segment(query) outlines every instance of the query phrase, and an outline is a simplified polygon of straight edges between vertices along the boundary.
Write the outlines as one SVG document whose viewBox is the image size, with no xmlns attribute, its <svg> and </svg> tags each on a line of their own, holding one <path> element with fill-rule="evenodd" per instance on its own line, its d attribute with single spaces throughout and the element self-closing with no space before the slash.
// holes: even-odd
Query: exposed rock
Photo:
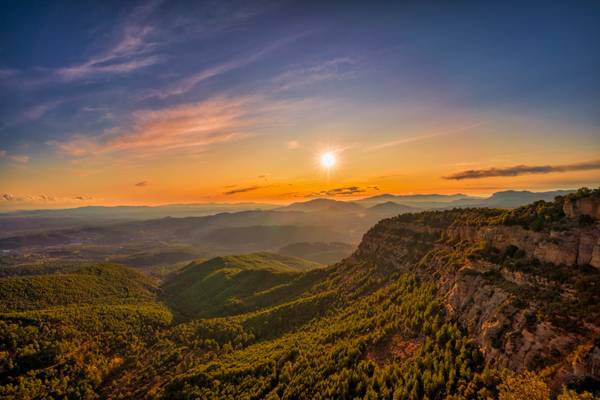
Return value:
<svg viewBox="0 0 600 400">
<path fill-rule="evenodd" d="M 534 232 L 518 226 L 486 226 L 452 225 L 446 228 L 430 227 L 403 222 L 399 219 L 383 220 L 366 234 L 357 252 L 360 257 L 372 260 L 383 267 L 414 271 L 423 279 L 435 279 L 439 284 L 439 292 L 448 315 L 460 323 L 479 345 L 486 358 L 498 366 L 520 371 L 527 369 L 534 370 L 550 367 L 553 382 L 557 387 L 575 377 L 579 378 L 590 376 L 600 380 L 600 351 L 594 339 L 600 331 L 600 323 L 588 321 L 571 328 L 556 325 L 549 319 L 539 320 L 535 315 L 548 304 L 529 294 L 545 291 L 556 294 L 556 299 L 572 299 L 578 297 L 577 289 L 546 277 L 522 271 L 512 271 L 485 259 L 467 259 L 460 249 L 461 240 L 476 243 L 485 242 L 502 251 L 512 245 L 524 250 L 527 254 L 547 263 L 568 266 L 590 264 L 600 269 L 600 231 L 597 225 L 586 227 L 572 227 L 564 232 L 548 231 Z M 415 266 L 414 260 L 419 259 L 417 249 L 430 249 L 427 257 Z M 441 237 L 455 240 L 441 242 L 436 239 Z"/>
<path fill-rule="evenodd" d="M 423 341 L 422 338 L 405 339 L 401 334 L 395 334 L 382 341 L 367 351 L 365 358 L 374 362 L 381 366 L 383 366 L 391 360 L 395 360 L 402 361 L 408 358 L 416 352 L 421 346 Z"/>
<path fill-rule="evenodd" d="M 582 215 L 587 215 L 596 221 L 600 220 L 600 198 L 591 196 L 577 199 L 571 199 L 567 198 L 563 205 L 563 210 L 566 216 L 573 219 L 577 218 Z"/>
<path fill-rule="evenodd" d="M 450 227 L 447 234 L 450 238 L 475 242 L 485 242 L 501 250 L 505 250 L 509 246 L 515 246 L 525 251 L 529 256 L 534 257 L 543 262 L 568 265 L 591 265 L 600 269 L 600 230 L 595 226 L 584 228 L 573 228 L 563 232 L 554 231 L 546 232 L 536 232 L 517 226 L 505 226 L 501 225 L 487 226 L 476 226 L 460 225 Z"/>
</svg>

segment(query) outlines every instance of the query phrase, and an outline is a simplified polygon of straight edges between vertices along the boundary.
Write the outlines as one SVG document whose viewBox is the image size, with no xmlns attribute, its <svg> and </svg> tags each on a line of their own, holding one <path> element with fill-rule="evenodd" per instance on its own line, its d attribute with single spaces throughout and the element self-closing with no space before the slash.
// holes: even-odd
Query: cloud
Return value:
<svg viewBox="0 0 600 400">
<path fill-rule="evenodd" d="M 370 147 L 366 150 L 375 150 L 388 147 L 396 146 L 402 144 L 410 143 L 424 140 L 435 137 L 444 136 L 456 133 L 461 133 L 467 131 L 481 125 L 478 123 L 467 126 L 448 130 L 443 130 L 429 133 L 406 138 L 379 144 Z"/>
<path fill-rule="evenodd" d="M 39 195 L 26 195 L 16 196 L 12 194 L 8 193 L 0 194 L 0 200 L 8 202 L 19 203 L 66 203 L 76 201 L 85 201 L 92 200 L 92 197 L 83 196 L 63 197 L 57 197 L 43 194 Z"/>
<path fill-rule="evenodd" d="M 263 186 L 252 186 L 248 187 L 245 187 L 231 190 L 223 193 L 225 195 L 231 195 L 253 191 L 263 188 L 265 187 Z"/>
<path fill-rule="evenodd" d="M 36 120 L 44 116 L 48 112 L 60 105 L 63 101 L 54 101 L 34 106 L 28 109 L 23 113 L 28 120 L 32 121 Z"/>
<path fill-rule="evenodd" d="M 157 56 L 150 53 L 156 45 L 148 40 L 154 30 L 152 26 L 144 24 L 144 20 L 152 14 L 160 3 L 155 1 L 146 3 L 135 8 L 131 14 L 125 19 L 119 29 L 119 35 L 115 43 L 104 51 L 79 64 L 61 68 L 55 71 L 60 78 L 67 81 L 75 80 L 103 74 L 113 74 L 126 73 L 158 63 L 161 59 Z"/>
<path fill-rule="evenodd" d="M 157 56 L 149 56 L 137 59 L 124 62 L 112 63 L 105 65 L 103 59 L 93 59 L 83 64 L 65 68 L 59 70 L 58 74 L 66 80 L 73 80 L 86 77 L 91 75 L 108 74 L 121 74 L 137 70 L 138 69 L 153 65 L 159 62 L 160 58 Z"/>
<path fill-rule="evenodd" d="M 95 155 L 119 151 L 131 151 L 144 150 L 145 154 L 153 150 L 163 153 L 168 150 L 201 147 L 251 136 L 262 120 L 260 115 L 276 106 L 254 97 L 240 97 L 234 98 L 218 97 L 197 103 L 190 103 L 158 110 L 146 110 L 133 113 L 133 122 L 129 128 L 108 130 L 99 135 L 93 136 L 77 135 L 63 142 L 50 142 L 64 152 L 74 156 Z"/>
<path fill-rule="evenodd" d="M 8 158 L 13 161 L 19 163 L 24 164 L 29 162 L 30 158 L 28 155 L 18 154 L 16 155 L 9 155 Z"/>
<path fill-rule="evenodd" d="M 319 63 L 298 68 L 291 69 L 285 72 L 273 79 L 273 83 L 276 89 L 282 91 L 296 88 L 302 86 L 313 84 L 325 81 L 331 81 L 349 79 L 355 77 L 355 70 L 356 60 L 346 57 L 339 57 Z"/>
<path fill-rule="evenodd" d="M 13 78 L 19 74 L 19 71 L 18 71 L 14 69 L 4 68 L 0 68 L 0 79 L 8 79 Z"/>
<path fill-rule="evenodd" d="M 6 151 L 2 149 L 0 149 L 0 158 L 4 158 L 17 163 L 24 164 L 29 162 L 30 158 L 28 155 L 22 154 L 10 154 Z"/>
<path fill-rule="evenodd" d="M 478 179 L 492 177 L 511 177 L 529 174 L 544 174 L 558 172 L 583 171 L 594 170 L 600 169 L 600 160 L 598 160 L 572 164 L 558 165 L 533 166 L 521 165 L 505 168 L 494 168 L 474 170 L 467 170 L 455 173 L 444 177 L 444 179 L 454 180 L 473 179 Z"/>
<path fill-rule="evenodd" d="M 300 147 L 300 142 L 296 140 L 291 140 L 287 142 L 287 148 L 291 150 L 292 150 L 296 149 Z"/>
<path fill-rule="evenodd" d="M 274 42 L 257 51 L 250 53 L 227 62 L 215 65 L 198 72 L 175 83 L 162 90 L 152 90 L 147 93 L 146 97 L 157 97 L 162 99 L 173 96 L 181 95 L 187 93 L 197 85 L 207 80 L 237 69 L 244 67 L 257 61 L 264 56 L 298 39 L 307 34 L 303 33 L 304 34 L 294 35 L 287 38 L 281 39 Z"/>
<path fill-rule="evenodd" d="M 135 185 L 133 186 L 139 187 L 143 187 L 148 186 L 149 182 L 147 181 L 142 181 L 135 183 Z"/>
<path fill-rule="evenodd" d="M 4 193 L 0 198 L 6 201 L 13 202 L 51 202 L 56 200 L 55 197 L 46 195 L 38 195 L 16 196 L 9 193 Z"/>
<path fill-rule="evenodd" d="M 305 197 L 331 196 L 349 196 L 353 195 L 357 193 L 361 193 L 366 192 L 366 189 L 355 186 L 350 186 L 348 187 L 343 187 L 326 190 L 309 194 Z"/>
</svg>

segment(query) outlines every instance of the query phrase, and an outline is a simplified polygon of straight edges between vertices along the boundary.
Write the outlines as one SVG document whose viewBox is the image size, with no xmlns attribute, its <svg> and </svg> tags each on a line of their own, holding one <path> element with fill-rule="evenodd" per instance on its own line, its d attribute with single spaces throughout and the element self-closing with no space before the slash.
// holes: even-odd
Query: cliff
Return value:
<svg viewBox="0 0 600 400">
<path fill-rule="evenodd" d="M 596 221 L 600 220 L 600 199 L 596 197 L 571 198 L 567 197 L 565 201 L 563 206 L 563 210 L 566 216 L 573 219 L 577 218 L 583 215 L 587 215 Z"/>
<path fill-rule="evenodd" d="M 572 381 L 600 380 L 600 251 L 600 228 L 597 197 L 559 199 L 554 203 L 545 203 L 515 211 L 491 210 L 456 210 L 405 215 L 382 221 L 366 234 L 354 257 L 372 260 L 383 267 L 415 272 L 422 279 L 435 281 L 438 286 L 438 294 L 447 311 L 447 317 L 457 321 L 479 345 L 486 358 L 500 367 L 518 371 L 528 370 L 543 371 L 555 386 Z M 543 219 L 547 224 L 535 224 L 536 230 L 530 229 L 525 221 L 535 221 Z"/>
<path fill-rule="evenodd" d="M 589 265 L 600 269 L 600 231 L 595 225 L 583 228 L 573 228 L 563 231 L 536 232 L 517 226 L 481 226 L 455 225 L 446 230 L 449 238 L 474 242 L 484 242 L 500 250 L 505 250 L 510 246 L 514 246 L 524 251 L 529 255 L 543 262 L 568 265 Z"/>
</svg>

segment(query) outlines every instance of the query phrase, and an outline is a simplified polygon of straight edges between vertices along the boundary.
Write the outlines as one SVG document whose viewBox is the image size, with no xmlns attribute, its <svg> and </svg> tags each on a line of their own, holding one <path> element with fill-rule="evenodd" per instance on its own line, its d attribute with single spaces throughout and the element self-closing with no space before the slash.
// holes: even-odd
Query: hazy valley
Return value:
<svg viewBox="0 0 600 400">
<path fill-rule="evenodd" d="M 73 398 L 442 398 L 510 398 L 520 391 L 538 390 L 535 398 L 590 398 L 599 392 L 600 351 L 598 340 L 600 329 L 600 196 L 598 191 L 581 190 L 550 202 L 540 201 L 511 210 L 488 208 L 456 208 L 399 214 L 386 195 L 375 205 L 318 200 L 265 211 L 247 211 L 203 217 L 169 218 L 43 232 L 4 238 L 0 285 L 2 366 L 0 372 L 0 393 L 6 398 L 68 397 Z M 379 221 L 382 209 L 396 215 Z"/>
</svg>

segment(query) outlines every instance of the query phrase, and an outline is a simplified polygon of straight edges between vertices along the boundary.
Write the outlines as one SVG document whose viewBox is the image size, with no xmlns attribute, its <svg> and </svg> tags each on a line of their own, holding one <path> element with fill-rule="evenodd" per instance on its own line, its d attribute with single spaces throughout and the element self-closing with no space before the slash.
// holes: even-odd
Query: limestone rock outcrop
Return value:
<svg viewBox="0 0 600 400">
<path fill-rule="evenodd" d="M 534 257 L 543 262 L 568 265 L 589 265 L 600 269 L 600 230 L 596 225 L 582 228 L 575 228 L 564 231 L 537 232 L 525 229 L 519 226 L 477 226 L 459 225 L 448 228 L 447 234 L 451 238 L 476 242 L 485 242 L 496 248 L 503 250 L 510 246 L 515 246 L 525 251 L 529 256 Z"/>
<path fill-rule="evenodd" d="M 510 269 L 501 264 L 483 259 L 473 259 L 463 253 L 463 243 L 480 244 L 484 242 L 501 251 L 513 245 L 546 264 L 546 268 L 555 268 L 567 274 L 577 275 L 579 266 L 590 265 L 600 269 L 600 223 L 580 227 L 575 224 L 563 231 L 531 231 L 519 226 L 490 225 L 476 226 L 463 224 L 429 225 L 414 221 L 409 217 L 399 217 L 381 221 L 365 235 L 354 257 L 371 260 L 384 268 L 413 272 L 423 279 L 433 279 L 438 283 L 440 296 L 449 316 L 459 322 L 479 345 L 486 358 L 499 366 L 518 371 L 551 368 L 553 382 L 558 386 L 573 379 L 588 377 L 600 380 L 600 348 L 595 338 L 600 332 L 600 322 L 576 321 L 572 315 L 565 315 L 562 324 L 547 315 L 553 315 L 547 308 L 549 302 L 569 301 L 580 296 L 577 286 L 539 273 Z M 568 314 L 568 310 L 554 311 Z"/>
<path fill-rule="evenodd" d="M 573 219 L 580 217 L 582 215 L 586 215 L 590 217 L 596 221 L 600 220 L 600 198 L 591 196 L 577 199 L 572 199 L 566 198 L 563 206 L 563 210 L 566 216 Z"/>
</svg>

